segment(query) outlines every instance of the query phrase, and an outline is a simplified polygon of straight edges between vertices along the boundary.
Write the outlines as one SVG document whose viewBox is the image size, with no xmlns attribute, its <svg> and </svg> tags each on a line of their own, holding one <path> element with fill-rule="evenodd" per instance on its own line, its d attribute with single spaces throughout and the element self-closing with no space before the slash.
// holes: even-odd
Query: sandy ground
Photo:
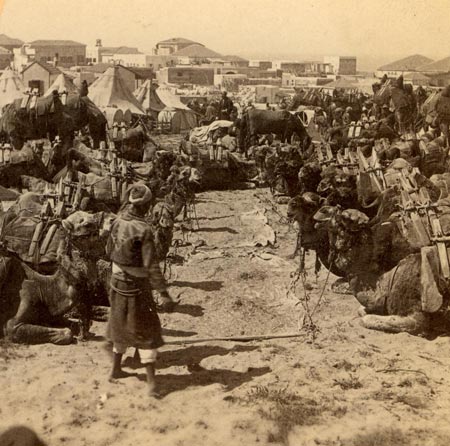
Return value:
<svg viewBox="0 0 450 446">
<path fill-rule="evenodd" d="M 144 368 L 124 368 L 138 375 L 113 384 L 107 381 L 111 361 L 103 350 L 105 323 L 95 322 L 92 328 L 95 337 L 87 342 L 61 347 L 51 345 L 25 346 L 0 345 L 0 431 L 16 422 L 32 427 L 51 445 L 84 446 L 130 446 L 156 444 L 161 446 L 238 445 L 351 445 L 355 446 L 450 445 L 450 402 L 448 390 L 450 383 L 450 344 L 447 336 L 429 340 L 404 334 L 391 335 L 367 330 L 360 325 L 357 315 L 358 304 L 352 296 L 332 292 L 330 287 L 335 278 L 322 269 L 316 279 L 313 269 L 314 257 L 308 254 L 306 287 L 312 306 L 326 284 L 323 302 L 313 317 L 319 331 L 315 340 L 304 329 L 299 338 L 244 342 L 211 341 L 193 345 L 169 343 L 199 338 L 298 332 L 303 307 L 297 303 L 306 293 L 301 283 L 295 295 L 287 295 L 291 274 L 296 268 L 295 261 L 288 259 L 295 245 L 295 234 L 267 204 L 267 190 L 205 192 L 198 196 L 197 212 L 201 229 L 185 235 L 192 244 L 177 251 L 185 262 L 172 266 L 171 293 L 182 301 L 176 313 L 161 316 L 166 344 L 161 350 L 157 374 L 162 399 L 152 400 L 147 398 Z M 276 231 L 276 244 L 271 247 L 254 247 L 265 210 L 269 225 Z M 241 215 L 255 210 L 260 226 L 250 225 L 248 216 Z M 271 238 L 270 228 L 264 227 L 264 234 Z M 285 206 L 277 206 L 281 213 L 285 213 Z"/>
</svg>

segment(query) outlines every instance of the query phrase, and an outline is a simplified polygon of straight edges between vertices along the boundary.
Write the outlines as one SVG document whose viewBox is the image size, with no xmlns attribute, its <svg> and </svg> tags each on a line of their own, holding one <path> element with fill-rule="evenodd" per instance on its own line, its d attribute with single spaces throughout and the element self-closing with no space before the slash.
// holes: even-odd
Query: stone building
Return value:
<svg viewBox="0 0 450 446">
<path fill-rule="evenodd" d="M 157 79 L 160 83 L 181 84 L 204 85 L 202 86 L 210 85 L 214 85 L 214 77 L 215 71 L 213 68 L 209 68 L 185 66 L 180 66 L 176 67 L 171 67 L 163 68 L 157 72 Z"/>
<path fill-rule="evenodd" d="M 35 61 L 43 63 L 51 63 L 56 66 L 56 65 L 68 68 L 77 65 L 84 65 L 86 62 L 86 45 L 70 40 L 37 40 L 29 43 L 26 43 L 19 48 L 14 49 L 14 65 L 17 70 L 23 70 L 29 64 Z"/>
<path fill-rule="evenodd" d="M 337 75 L 357 75 L 357 58 L 353 56 L 327 56 L 323 58 L 325 64 L 329 64 L 331 67 L 330 73 Z"/>
<path fill-rule="evenodd" d="M 2 70 L 10 66 L 13 60 L 13 55 L 12 51 L 0 46 L 0 70 Z"/>
</svg>

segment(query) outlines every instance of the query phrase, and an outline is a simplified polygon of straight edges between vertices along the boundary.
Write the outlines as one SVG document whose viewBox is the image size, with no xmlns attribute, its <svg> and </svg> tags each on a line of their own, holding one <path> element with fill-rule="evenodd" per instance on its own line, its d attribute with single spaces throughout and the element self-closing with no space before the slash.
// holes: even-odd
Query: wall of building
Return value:
<svg viewBox="0 0 450 446">
<path fill-rule="evenodd" d="M 325 56 L 324 59 L 324 63 L 329 64 L 331 73 L 336 74 L 338 74 L 339 64 L 339 56 Z"/>
<path fill-rule="evenodd" d="M 147 55 L 143 54 L 113 54 L 107 57 L 103 56 L 102 61 L 105 63 L 119 63 L 124 66 L 131 67 L 148 67 L 147 62 Z"/>
<path fill-rule="evenodd" d="M 305 63 L 296 62 L 288 61 L 274 61 L 272 65 L 272 68 L 281 70 L 285 72 L 289 72 L 296 73 L 304 72 L 306 71 L 306 67 Z"/>
<path fill-rule="evenodd" d="M 0 70 L 2 70 L 10 66 L 12 61 L 13 61 L 13 54 L 11 53 L 7 53 L 5 54 L 0 54 Z"/>
<path fill-rule="evenodd" d="M 214 85 L 214 70 L 206 68 L 180 67 L 170 67 L 162 69 L 157 72 L 157 80 L 163 83 L 180 84 L 207 85 Z"/>
<path fill-rule="evenodd" d="M 149 67 L 150 67 L 154 69 L 154 71 L 158 70 L 162 68 L 171 66 L 175 66 L 177 62 L 177 58 L 172 56 L 147 55 L 148 68 Z"/>
<path fill-rule="evenodd" d="M 324 74 L 332 72 L 333 68 L 329 63 L 319 62 L 315 61 L 297 62 L 290 62 L 278 61 L 273 63 L 273 67 L 280 70 L 284 72 L 288 72 L 293 74 L 300 75 L 303 73 L 322 73 Z"/>
<path fill-rule="evenodd" d="M 214 85 L 219 88 L 229 91 L 236 92 L 239 90 L 239 86 L 247 84 L 247 76 L 240 74 L 214 74 Z"/>
<path fill-rule="evenodd" d="M 282 74 L 282 70 L 267 70 L 256 67 L 222 67 L 218 69 L 217 74 L 226 74 L 231 72 L 237 74 L 243 74 L 250 78 L 277 78 L 277 77 L 281 79 Z"/>
<path fill-rule="evenodd" d="M 334 74 L 347 75 L 355 75 L 357 72 L 357 58 L 352 56 L 351 57 L 341 56 L 324 56 L 324 63 L 330 65 L 330 72 Z"/>
<path fill-rule="evenodd" d="M 156 46 L 155 51 L 155 55 L 166 56 L 167 56 L 184 48 L 193 44 L 193 42 L 188 42 L 190 43 L 158 43 Z"/>
<path fill-rule="evenodd" d="M 331 81 L 331 79 L 327 79 L 327 77 L 319 76 L 297 76 L 293 74 L 289 73 L 283 73 L 282 78 L 282 82 L 281 84 L 283 88 L 295 88 L 322 85 L 326 83 Z"/>
<path fill-rule="evenodd" d="M 94 73 L 90 72 L 85 72 L 82 71 L 74 73 L 76 76 L 73 82 L 80 89 L 82 82 L 85 80 L 89 86 L 90 85 L 97 79 Z"/>
<path fill-rule="evenodd" d="M 357 71 L 357 61 L 356 57 L 340 57 L 339 60 L 339 65 L 338 74 L 343 75 L 355 75 Z"/>
<path fill-rule="evenodd" d="M 281 87 L 281 78 L 248 78 L 247 83 L 249 85 L 263 85 L 261 84 L 268 85 L 272 85 Z"/>
<path fill-rule="evenodd" d="M 450 85 L 450 73 L 440 73 L 442 74 L 437 74 L 431 77 L 429 85 L 431 86 L 440 87 L 445 87 L 449 85 Z"/>
<path fill-rule="evenodd" d="M 278 96 L 280 90 L 278 86 L 268 85 L 257 85 L 255 88 L 255 103 L 267 103 L 272 104 L 278 102 Z"/>
<path fill-rule="evenodd" d="M 251 60 L 250 60 L 248 65 L 249 67 L 258 68 L 265 70 L 271 69 L 273 65 L 271 61 Z"/>
<path fill-rule="evenodd" d="M 35 51 L 35 60 L 41 62 L 49 62 L 54 61 L 56 57 L 59 65 L 68 68 L 75 65 L 82 65 L 86 63 L 86 46 L 50 45 L 34 47 Z"/>
<path fill-rule="evenodd" d="M 35 54 L 35 50 L 24 45 L 23 47 L 14 49 L 13 51 L 14 57 L 13 63 L 14 69 L 20 72 L 32 61 L 34 60 Z"/>
<path fill-rule="evenodd" d="M 249 67 L 249 61 L 245 60 L 242 61 L 238 60 L 231 60 L 229 61 L 225 61 L 224 66 L 225 67 L 230 67 L 245 68 Z"/>
<path fill-rule="evenodd" d="M 87 47 L 86 48 L 86 63 L 90 63 L 94 64 L 102 62 L 102 58 L 100 50 L 102 48 L 98 46 L 89 46 Z"/>
<path fill-rule="evenodd" d="M 38 64 L 34 64 L 31 66 L 22 73 L 22 79 L 24 84 L 27 89 L 30 85 L 30 82 L 35 81 L 40 81 L 40 89 L 39 93 L 43 94 L 47 91 L 58 75 L 60 73 L 50 74 L 48 71 Z"/>
</svg>

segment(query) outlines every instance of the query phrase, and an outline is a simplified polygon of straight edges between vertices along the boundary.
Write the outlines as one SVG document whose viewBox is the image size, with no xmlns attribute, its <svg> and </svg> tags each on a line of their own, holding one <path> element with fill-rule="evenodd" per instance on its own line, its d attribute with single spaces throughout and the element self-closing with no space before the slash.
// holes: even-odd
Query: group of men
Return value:
<svg viewBox="0 0 450 446">
<path fill-rule="evenodd" d="M 217 119 L 222 120 L 229 120 L 234 121 L 237 117 L 237 109 L 234 105 L 232 100 L 228 96 L 227 91 L 222 92 L 220 101 L 216 102 L 212 100 L 205 104 L 198 104 L 198 102 L 194 101 L 190 104 L 191 109 L 200 115 L 200 125 L 208 125 Z"/>
</svg>

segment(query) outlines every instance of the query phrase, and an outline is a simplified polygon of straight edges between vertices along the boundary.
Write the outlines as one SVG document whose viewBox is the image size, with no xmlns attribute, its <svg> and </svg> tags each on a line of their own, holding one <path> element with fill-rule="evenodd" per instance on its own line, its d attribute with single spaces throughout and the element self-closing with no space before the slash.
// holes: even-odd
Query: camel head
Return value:
<svg viewBox="0 0 450 446">
<path fill-rule="evenodd" d="M 356 176 L 343 172 L 343 170 L 331 165 L 322 173 L 322 179 L 317 188 L 317 193 L 322 197 L 327 198 L 327 204 L 334 206 L 339 204 L 345 207 L 354 198 L 356 198 Z"/>
<path fill-rule="evenodd" d="M 81 172 L 85 174 L 90 173 L 90 162 L 89 157 L 78 151 L 74 149 L 69 149 L 67 155 L 67 165 L 68 169 Z"/>
<path fill-rule="evenodd" d="M 300 185 L 306 190 L 317 190 L 317 187 L 320 181 L 321 168 L 318 162 L 306 162 L 300 169 L 298 175 L 298 180 Z"/>
<path fill-rule="evenodd" d="M 91 258 L 100 257 L 104 252 L 104 244 L 100 237 L 100 230 L 99 219 L 95 214 L 91 214 L 83 211 L 77 211 L 62 221 L 62 226 L 67 236 L 67 238 L 71 246 L 79 251 L 81 256 L 87 258 Z"/>
<path fill-rule="evenodd" d="M 287 216 L 290 221 L 294 221 L 297 223 L 302 239 L 302 244 L 305 248 L 312 247 L 318 240 L 318 232 L 314 229 L 315 223 L 313 217 L 320 207 L 321 203 L 321 199 L 320 196 L 312 192 L 306 192 L 291 199 L 288 203 Z"/>
<path fill-rule="evenodd" d="M 355 209 L 347 209 L 341 212 L 338 208 L 338 211 L 333 213 L 328 222 L 328 233 L 331 251 L 333 252 L 334 262 L 339 269 L 349 272 L 354 269 L 365 264 L 363 254 L 370 254 L 370 246 L 369 242 L 371 233 L 369 227 L 369 218 L 363 213 Z"/>
<path fill-rule="evenodd" d="M 184 183 L 190 184 L 194 184 L 198 185 L 201 179 L 200 173 L 199 173 L 198 169 L 188 166 L 184 166 L 179 170 L 178 180 Z"/>
<path fill-rule="evenodd" d="M 163 202 L 159 202 L 154 206 L 152 213 L 152 220 L 153 224 L 166 229 L 172 229 L 175 221 L 173 213 L 173 208 L 167 203 Z"/>
<path fill-rule="evenodd" d="M 116 214 L 109 212 L 101 212 L 94 214 L 96 216 L 98 223 L 99 232 L 99 236 L 101 239 L 105 239 L 109 236 L 112 224 L 116 218 L 117 216 Z"/>
</svg>

